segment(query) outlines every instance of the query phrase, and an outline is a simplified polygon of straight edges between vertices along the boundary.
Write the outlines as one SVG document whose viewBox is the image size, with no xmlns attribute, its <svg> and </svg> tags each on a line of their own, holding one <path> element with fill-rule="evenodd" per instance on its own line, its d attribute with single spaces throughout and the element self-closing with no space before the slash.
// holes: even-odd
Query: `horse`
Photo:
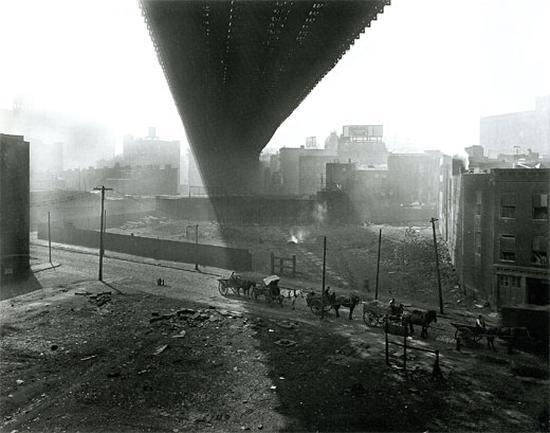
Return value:
<svg viewBox="0 0 550 433">
<path fill-rule="evenodd" d="M 410 329 L 410 333 L 413 334 L 414 332 L 413 324 L 422 326 L 421 338 L 427 338 L 427 330 L 431 322 L 437 322 L 437 314 L 435 310 L 427 310 L 414 309 L 414 310 L 403 313 L 402 319 L 402 323 L 405 327 L 408 325 Z"/>
<path fill-rule="evenodd" d="M 488 349 L 496 352 L 494 341 L 497 337 L 502 339 L 508 341 L 508 352 L 512 354 L 513 348 L 519 338 L 524 337 L 530 338 L 529 331 L 524 327 L 496 327 L 490 327 L 486 328 L 483 332 L 486 338 Z"/>
<path fill-rule="evenodd" d="M 243 295 L 246 297 L 250 297 L 250 293 L 251 289 L 257 284 L 253 281 L 244 279 L 240 279 L 238 285 L 237 289 L 237 293 L 240 297 L 240 289 L 243 289 Z"/>
<path fill-rule="evenodd" d="M 341 306 L 349 308 L 349 320 L 352 320 L 352 316 L 355 306 L 361 302 L 361 300 L 358 295 L 353 295 L 346 296 L 342 295 L 338 296 L 333 292 L 329 297 L 331 306 L 334 310 L 338 318 L 339 316 L 339 309 Z"/>
</svg>

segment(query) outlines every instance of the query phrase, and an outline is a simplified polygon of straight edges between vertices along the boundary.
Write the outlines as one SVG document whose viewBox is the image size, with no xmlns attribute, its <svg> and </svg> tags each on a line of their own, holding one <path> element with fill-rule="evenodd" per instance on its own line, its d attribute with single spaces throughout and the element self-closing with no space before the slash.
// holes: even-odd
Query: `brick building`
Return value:
<svg viewBox="0 0 550 433">
<path fill-rule="evenodd" d="M 500 307 L 508 305 L 525 304 L 545 305 L 549 303 L 550 279 L 548 257 L 549 241 L 548 200 L 550 176 L 550 169 L 496 169 L 484 174 L 465 174 L 461 176 L 461 181 L 456 222 L 458 226 L 454 238 L 455 264 L 462 284 L 466 291 L 490 299 L 495 306 Z"/>
<path fill-rule="evenodd" d="M 0 134 L 0 283 L 4 280 L 23 277 L 29 272 L 29 149 L 29 142 L 25 141 L 23 136 Z"/>
</svg>

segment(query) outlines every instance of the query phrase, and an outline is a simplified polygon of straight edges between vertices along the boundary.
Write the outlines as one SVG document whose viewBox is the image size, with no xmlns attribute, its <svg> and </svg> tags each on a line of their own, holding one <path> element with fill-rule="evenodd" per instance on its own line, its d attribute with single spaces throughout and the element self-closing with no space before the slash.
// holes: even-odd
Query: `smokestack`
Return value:
<svg viewBox="0 0 550 433">
<path fill-rule="evenodd" d="M 156 138 L 156 128 L 154 127 L 149 127 L 148 130 L 148 137 L 153 139 Z"/>
</svg>

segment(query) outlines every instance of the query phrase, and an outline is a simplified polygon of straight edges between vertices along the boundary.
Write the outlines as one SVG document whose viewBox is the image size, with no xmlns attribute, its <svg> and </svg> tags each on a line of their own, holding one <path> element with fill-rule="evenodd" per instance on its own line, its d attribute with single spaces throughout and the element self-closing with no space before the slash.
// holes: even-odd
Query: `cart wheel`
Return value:
<svg viewBox="0 0 550 433">
<path fill-rule="evenodd" d="M 379 320 L 377 316 L 376 316 L 371 312 L 368 311 L 363 313 L 363 319 L 364 321 L 367 326 L 372 327 L 379 326 Z"/>
<path fill-rule="evenodd" d="M 321 310 L 320 305 L 315 304 L 311 304 L 313 305 L 310 305 L 310 308 L 313 313 L 317 315 L 321 313 Z"/>
<path fill-rule="evenodd" d="M 219 289 L 220 294 L 225 295 L 223 296 L 227 295 L 228 289 L 226 285 L 226 284 L 221 281 L 220 280 L 218 287 L 218 291 Z"/>
</svg>

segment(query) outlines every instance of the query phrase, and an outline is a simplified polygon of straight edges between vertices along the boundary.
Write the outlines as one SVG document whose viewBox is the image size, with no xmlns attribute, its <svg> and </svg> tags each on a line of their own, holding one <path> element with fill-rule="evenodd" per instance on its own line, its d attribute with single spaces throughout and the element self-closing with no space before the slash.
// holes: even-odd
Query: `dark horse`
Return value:
<svg viewBox="0 0 550 433">
<path fill-rule="evenodd" d="M 431 322 L 437 322 L 437 314 L 435 310 L 429 310 L 427 311 L 423 310 L 415 309 L 404 313 L 402 317 L 402 324 L 410 327 L 410 333 L 413 334 L 414 332 L 413 324 L 416 325 L 422 326 L 421 338 L 427 338 L 427 330 Z"/>
<path fill-rule="evenodd" d="M 514 347 L 517 343 L 519 339 L 527 337 L 527 338 L 531 338 L 528 330 L 524 327 L 500 327 L 489 327 L 484 329 L 484 333 L 487 341 L 487 345 L 490 350 L 496 352 L 496 349 L 494 343 L 495 338 L 499 338 L 506 341 L 508 344 L 508 352 L 512 353 Z"/>
<path fill-rule="evenodd" d="M 329 298 L 331 307 L 335 310 L 336 316 L 339 317 L 339 309 L 341 306 L 349 308 L 349 320 L 352 320 L 352 316 L 355 306 L 360 303 L 360 298 L 356 295 L 345 296 L 341 295 L 342 296 L 336 296 L 336 294 L 332 293 Z"/>
</svg>

